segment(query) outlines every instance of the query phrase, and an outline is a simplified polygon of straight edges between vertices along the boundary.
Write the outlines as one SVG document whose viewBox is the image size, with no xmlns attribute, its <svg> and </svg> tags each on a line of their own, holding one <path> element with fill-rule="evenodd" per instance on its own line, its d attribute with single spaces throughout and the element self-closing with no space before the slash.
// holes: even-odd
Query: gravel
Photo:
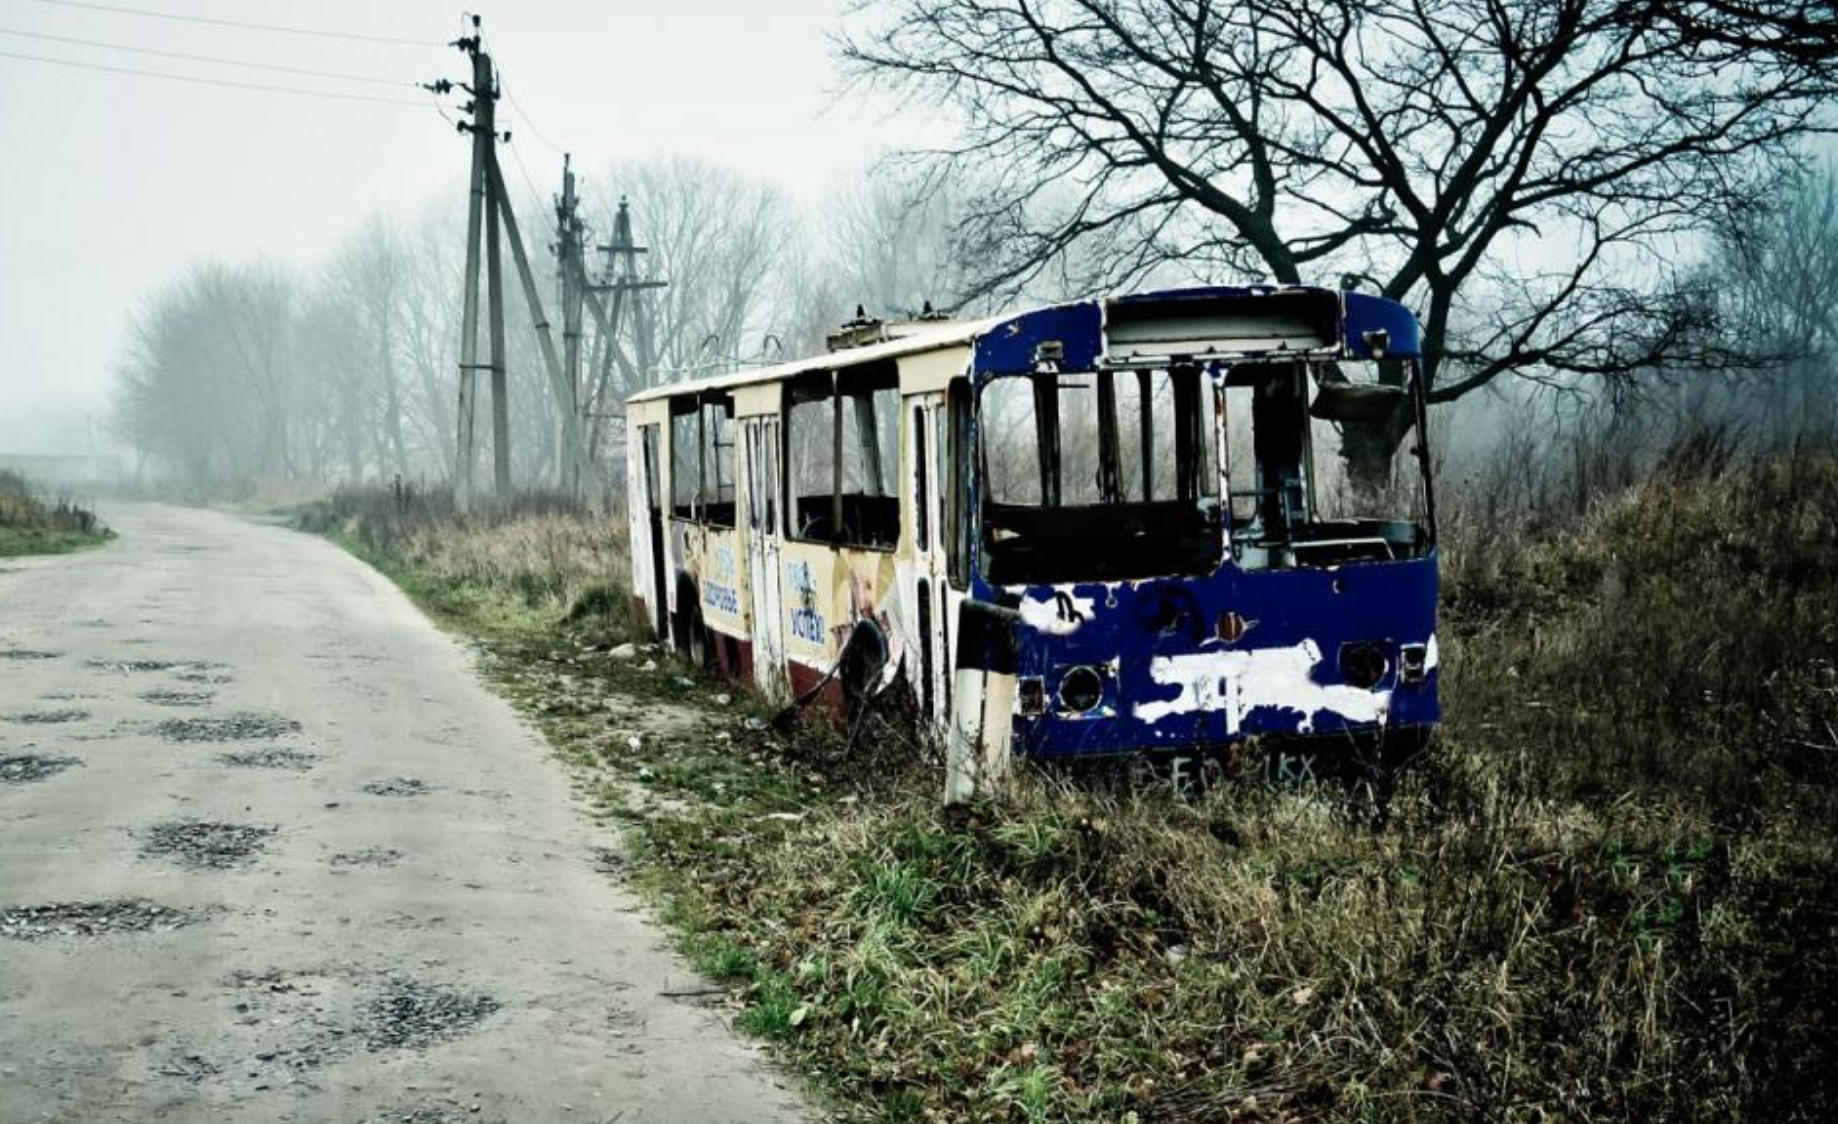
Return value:
<svg viewBox="0 0 1838 1124">
<path fill-rule="evenodd" d="M 208 705 L 213 699 L 214 691 L 191 691 L 168 689 L 157 689 L 140 694 L 140 699 L 156 705 L 170 707 L 195 707 Z"/>
<path fill-rule="evenodd" d="M 313 767 L 318 759 L 315 755 L 287 749 L 265 749 L 230 753 L 218 756 L 218 760 L 224 764 L 237 767 L 266 768 L 305 771 Z"/>
<path fill-rule="evenodd" d="M 98 669 L 120 672 L 135 672 L 142 673 L 167 671 L 189 666 L 181 662 L 161 660 L 114 660 L 92 659 L 85 662 L 87 666 Z"/>
<path fill-rule="evenodd" d="M 172 857 L 189 866 L 206 869 L 225 869 L 247 862 L 266 846 L 267 840 L 276 833 L 276 828 L 201 821 L 177 821 L 156 825 L 143 833 L 143 854 L 155 857 Z"/>
<path fill-rule="evenodd" d="M 500 1008 L 500 1004 L 488 995 L 466 992 L 443 985 L 424 983 L 404 977 L 391 978 L 380 992 L 366 1002 L 361 1012 L 363 1040 L 370 1049 L 421 1048 L 457 1039 Z"/>
<path fill-rule="evenodd" d="M 0 782 L 13 783 L 25 783 L 45 780 L 80 762 L 76 758 L 44 756 L 33 754 L 0 756 Z"/>
<path fill-rule="evenodd" d="M 196 1054 L 184 1054 L 172 1058 L 160 1066 L 156 1072 L 163 1076 L 178 1078 L 192 1084 L 198 1084 L 209 1078 L 216 1077 L 220 1072 L 220 1068 L 206 1059 Z"/>
<path fill-rule="evenodd" d="M 272 714 L 243 713 L 219 718 L 175 718 L 162 721 L 155 726 L 155 731 L 170 740 L 180 742 L 225 742 L 272 739 L 299 732 L 301 725 L 296 721 Z"/>
<path fill-rule="evenodd" d="M 15 908 L 0 912 L 0 935 L 21 940 L 34 941 L 67 937 L 92 937 L 123 933 L 169 932 L 189 924 L 194 918 L 186 912 L 137 899 L 123 899 L 98 902 L 74 902 Z"/>
<path fill-rule="evenodd" d="M 392 797 L 410 797 L 424 795 L 433 790 L 426 783 L 414 778 L 398 777 L 386 781 L 374 782 L 364 786 L 363 791 L 373 795 Z"/>
<path fill-rule="evenodd" d="M 404 855 L 396 849 L 372 847 L 361 851 L 335 854 L 329 860 L 330 865 L 336 868 L 349 867 L 386 867 L 395 865 Z"/>
<path fill-rule="evenodd" d="M 22 712 L 6 716 L 8 721 L 20 724 L 36 725 L 59 724 L 82 721 L 91 717 L 87 710 L 72 708 Z"/>
</svg>

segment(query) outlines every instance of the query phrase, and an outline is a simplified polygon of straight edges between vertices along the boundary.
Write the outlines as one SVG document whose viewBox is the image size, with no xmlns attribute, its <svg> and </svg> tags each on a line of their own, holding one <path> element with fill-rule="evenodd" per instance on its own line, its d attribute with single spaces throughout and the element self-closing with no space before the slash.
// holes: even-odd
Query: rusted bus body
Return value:
<svg viewBox="0 0 1838 1124">
<path fill-rule="evenodd" d="M 1330 451 L 1315 447 L 1325 423 L 1422 408 L 1415 319 L 1393 302 L 1314 288 L 1185 290 L 1071 304 L 974 323 L 923 326 L 914 334 L 795 363 L 642 393 L 628 405 L 634 588 L 648 618 L 684 652 L 777 696 L 821 696 L 840 709 L 902 680 L 950 747 L 949 797 L 962 798 L 994 782 L 1015 753 L 1043 759 L 1139 753 L 1191 756 L 1234 750 L 1255 739 L 1284 746 L 1273 767 L 1294 775 L 1428 729 L 1437 721 L 1434 528 L 1424 441 L 1416 467 L 1423 518 L 1332 510 Z"/>
</svg>

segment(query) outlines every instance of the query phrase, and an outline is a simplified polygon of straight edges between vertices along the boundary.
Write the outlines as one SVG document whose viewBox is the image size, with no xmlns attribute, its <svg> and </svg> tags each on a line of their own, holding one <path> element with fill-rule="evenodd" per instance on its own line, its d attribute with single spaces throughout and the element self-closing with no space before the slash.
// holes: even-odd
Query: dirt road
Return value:
<svg viewBox="0 0 1838 1124">
<path fill-rule="evenodd" d="M 222 515 L 160 506 L 124 506 L 104 512 L 122 538 L 102 550 L 61 558 L 0 561 L 0 1124 L 46 1121 L 469 1121 L 540 1122 L 789 1121 L 803 1118 L 796 1098 L 735 1035 L 629 892 L 596 870 L 597 833 L 546 745 L 475 679 L 463 648 L 433 628 L 389 582 L 319 539 Z"/>
</svg>

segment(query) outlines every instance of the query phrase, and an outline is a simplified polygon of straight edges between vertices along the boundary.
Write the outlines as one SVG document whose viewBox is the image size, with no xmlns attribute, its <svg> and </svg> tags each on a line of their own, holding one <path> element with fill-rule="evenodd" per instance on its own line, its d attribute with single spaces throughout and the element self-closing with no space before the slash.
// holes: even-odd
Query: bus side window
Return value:
<svg viewBox="0 0 1838 1124">
<path fill-rule="evenodd" d="M 787 535 L 796 540 L 827 542 L 834 537 L 833 498 L 835 475 L 835 403 L 829 372 L 819 372 L 791 382 L 785 405 L 786 478 L 789 491 L 786 499 Z"/>
<path fill-rule="evenodd" d="M 950 383 L 948 395 L 948 451 L 944 486 L 943 525 L 940 530 L 947 548 L 949 578 L 953 588 L 962 591 L 968 589 L 970 528 L 968 494 L 970 480 L 968 471 L 972 417 L 970 384 L 966 378 L 957 378 Z"/>
<path fill-rule="evenodd" d="M 671 399 L 670 408 L 671 415 L 670 436 L 671 511 L 673 517 L 681 519 L 695 519 L 702 499 L 700 492 L 701 466 L 701 421 L 695 398 Z"/>
<path fill-rule="evenodd" d="M 733 400 L 731 394 L 715 394 L 703 397 L 701 408 L 703 503 L 702 512 L 704 520 L 711 526 L 730 528 L 735 525 L 734 444 Z"/>
</svg>

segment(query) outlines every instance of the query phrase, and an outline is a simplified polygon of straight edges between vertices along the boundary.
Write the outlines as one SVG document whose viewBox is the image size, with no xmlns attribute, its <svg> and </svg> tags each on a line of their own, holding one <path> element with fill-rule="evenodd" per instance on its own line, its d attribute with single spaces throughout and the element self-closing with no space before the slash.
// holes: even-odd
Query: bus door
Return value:
<svg viewBox="0 0 1838 1124">
<path fill-rule="evenodd" d="M 634 549 L 644 549 L 648 558 L 652 589 L 649 597 L 654 613 L 653 627 L 660 638 L 668 635 L 668 608 L 666 588 L 667 567 L 665 557 L 665 498 L 662 494 L 659 464 L 659 424 L 640 425 L 643 482 L 642 515 L 634 512 L 634 521 L 642 517 L 648 530 L 644 545 L 634 544 Z"/>
<path fill-rule="evenodd" d="M 744 421 L 747 505 L 747 558 L 754 673 L 759 687 L 770 696 L 782 695 L 787 691 L 781 583 L 781 463 L 780 420 L 776 417 L 757 417 Z"/>
<path fill-rule="evenodd" d="M 941 726 L 950 717 L 949 632 L 951 619 L 946 545 L 949 529 L 944 526 L 943 490 L 947 478 L 942 469 L 947 420 L 944 395 L 926 394 L 907 397 L 909 494 L 911 498 L 914 558 L 912 591 L 914 643 L 918 654 L 910 669 L 921 710 Z"/>
</svg>

